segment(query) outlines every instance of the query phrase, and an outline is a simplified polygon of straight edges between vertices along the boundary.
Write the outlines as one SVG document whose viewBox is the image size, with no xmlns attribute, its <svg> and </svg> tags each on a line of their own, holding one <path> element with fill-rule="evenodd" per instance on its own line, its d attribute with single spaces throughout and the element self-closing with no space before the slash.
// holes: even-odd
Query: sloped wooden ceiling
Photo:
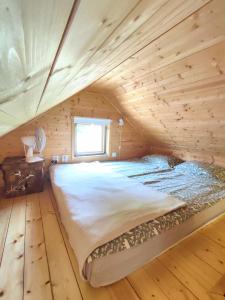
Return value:
<svg viewBox="0 0 225 300">
<path fill-rule="evenodd" d="M 88 89 L 95 91 L 105 92 L 124 114 L 126 114 L 147 139 L 152 150 L 170 152 L 180 154 L 185 158 L 201 159 L 225 165 L 225 1 L 215 0 L 208 2 L 194 13 L 187 17 L 181 22 L 163 34 L 126 60 L 100 79 Z"/>
<path fill-rule="evenodd" d="M 187 55 L 193 53 L 192 48 L 199 51 L 215 44 L 223 40 L 224 22 L 216 20 L 216 15 L 224 12 L 223 1 L 197 0 L 84 0 L 77 1 L 68 0 L 1 0 L 0 5 L 0 136 L 10 131 L 66 99 L 70 96 L 86 87 L 112 70 L 112 74 L 117 75 L 126 68 L 133 72 L 138 72 L 139 76 L 145 76 L 139 68 L 143 63 L 148 71 L 155 70 Z M 171 33 L 171 37 L 162 42 L 162 48 L 155 54 L 154 48 L 158 41 Z M 202 23 L 198 22 L 198 16 L 210 5 L 214 8 L 202 17 Z M 167 83 L 174 87 L 180 78 L 174 75 Z M 124 84 L 124 79 L 119 76 L 111 86 Z M 125 83 L 132 86 L 134 82 L 133 77 L 125 77 Z M 184 24 L 191 17 L 193 27 L 188 30 Z M 160 81 L 164 75 L 159 74 L 156 80 Z M 138 69 L 129 69 L 134 63 Z M 152 50 L 144 55 L 146 48 Z M 182 31 L 176 32 L 177 27 L 181 27 Z M 174 52 L 176 48 L 184 47 L 181 50 Z M 139 60 L 137 55 L 142 53 Z M 146 61 L 149 57 L 151 64 Z M 162 57 L 165 53 L 169 57 Z M 128 100 L 133 101 L 133 96 Z M 157 94 L 161 90 L 157 88 Z M 214 65 L 219 63 L 215 60 Z M 200 74 L 205 73 L 202 69 Z M 140 81 L 136 84 L 140 86 Z M 154 62 L 153 57 L 157 58 Z M 212 24 L 208 23 L 213 20 Z"/>
<path fill-rule="evenodd" d="M 26 0 L 2 0 L 0 3 L 0 122 L 0 134 L 2 135 L 23 123 L 34 117 L 36 113 L 36 109 L 50 71 L 51 65 L 63 34 L 73 4 L 73 0 L 60 1 L 62 0 Z"/>
</svg>

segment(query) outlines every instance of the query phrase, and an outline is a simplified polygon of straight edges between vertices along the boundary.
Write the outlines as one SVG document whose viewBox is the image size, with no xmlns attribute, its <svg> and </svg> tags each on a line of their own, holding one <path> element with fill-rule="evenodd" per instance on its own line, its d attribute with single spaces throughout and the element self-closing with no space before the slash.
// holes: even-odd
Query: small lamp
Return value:
<svg viewBox="0 0 225 300">
<path fill-rule="evenodd" d="M 118 121 L 118 125 L 120 126 L 124 126 L 124 119 L 123 118 L 119 118 Z"/>
</svg>

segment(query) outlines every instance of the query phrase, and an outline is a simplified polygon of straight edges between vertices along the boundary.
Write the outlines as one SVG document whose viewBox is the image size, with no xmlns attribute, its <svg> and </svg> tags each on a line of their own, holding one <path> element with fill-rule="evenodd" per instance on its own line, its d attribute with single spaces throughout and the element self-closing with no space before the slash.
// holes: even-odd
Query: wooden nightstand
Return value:
<svg viewBox="0 0 225 300">
<path fill-rule="evenodd" d="M 43 191 L 44 183 L 44 161 L 45 160 L 31 163 L 27 163 L 24 157 L 8 157 L 2 162 L 3 178 L 5 183 L 5 187 L 4 191 L 5 193 L 5 197 L 12 197 L 19 196 L 27 194 L 39 192 Z"/>
</svg>

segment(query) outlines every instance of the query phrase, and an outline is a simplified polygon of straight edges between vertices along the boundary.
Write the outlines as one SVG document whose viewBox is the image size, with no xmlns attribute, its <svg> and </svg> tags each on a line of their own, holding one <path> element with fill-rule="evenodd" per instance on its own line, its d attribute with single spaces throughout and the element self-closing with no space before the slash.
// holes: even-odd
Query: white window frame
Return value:
<svg viewBox="0 0 225 300">
<path fill-rule="evenodd" d="M 73 128 L 72 133 L 72 149 L 73 157 L 83 157 L 100 156 L 104 156 L 108 154 L 109 140 L 109 128 L 111 123 L 110 119 L 91 118 L 79 117 L 73 117 L 72 120 L 72 124 Z M 78 153 L 76 149 L 77 143 L 77 129 L 76 131 L 77 124 L 81 124 L 92 125 L 90 124 L 98 125 L 102 125 L 103 127 L 102 144 L 103 142 L 103 151 L 95 152 Z"/>
</svg>

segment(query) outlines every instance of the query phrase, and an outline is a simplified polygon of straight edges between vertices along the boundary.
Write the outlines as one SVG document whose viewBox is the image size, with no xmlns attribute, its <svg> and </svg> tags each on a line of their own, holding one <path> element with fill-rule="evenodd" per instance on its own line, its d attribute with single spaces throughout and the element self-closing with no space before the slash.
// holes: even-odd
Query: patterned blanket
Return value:
<svg viewBox="0 0 225 300">
<path fill-rule="evenodd" d="M 115 171 L 119 172 L 133 180 L 137 180 L 145 185 L 160 191 L 168 193 L 186 202 L 187 206 L 178 209 L 154 220 L 142 224 L 125 233 L 113 240 L 95 249 L 88 258 L 88 262 L 92 261 L 97 258 L 112 254 L 138 245 L 167 230 L 169 230 L 184 222 L 192 216 L 213 205 L 225 197 L 225 169 L 216 166 L 194 162 L 186 162 L 179 164 L 173 168 L 169 168 L 165 165 L 160 166 L 141 160 L 135 160 L 135 161 L 113 162 L 104 163 Z"/>
</svg>

